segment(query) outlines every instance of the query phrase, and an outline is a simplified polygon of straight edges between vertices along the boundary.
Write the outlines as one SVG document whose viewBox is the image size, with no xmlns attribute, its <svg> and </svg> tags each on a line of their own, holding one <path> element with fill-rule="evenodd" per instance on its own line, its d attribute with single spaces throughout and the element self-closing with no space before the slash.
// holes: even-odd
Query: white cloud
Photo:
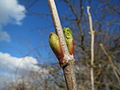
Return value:
<svg viewBox="0 0 120 90">
<path fill-rule="evenodd" d="M 25 17 L 25 7 L 24 6 L 19 4 L 18 1 L 19 0 L 0 0 L 0 25 L 1 29 L 4 25 L 11 23 L 17 24 L 21 24 L 21 20 Z M 0 40 L 2 40 L 9 41 L 10 39 L 10 37 L 8 33 L 2 30 L 0 30 Z"/>
<path fill-rule="evenodd" d="M 35 58 L 28 56 L 20 58 L 14 57 L 7 53 L 4 53 L 0 52 L 0 68 L 2 68 L 9 71 L 14 72 L 16 72 L 16 70 L 21 71 L 28 71 L 43 72 L 47 72 L 49 71 L 44 69 L 44 68 L 37 66 L 38 62 Z"/>
<path fill-rule="evenodd" d="M 30 80 L 30 75 L 33 71 L 34 72 L 33 74 L 35 73 L 36 80 L 37 78 L 36 74 L 38 74 L 39 78 L 40 76 L 42 77 L 41 81 L 49 72 L 49 70 L 45 68 L 41 67 L 37 65 L 38 63 L 38 62 L 35 58 L 28 56 L 20 58 L 14 57 L 7 53 L 0 52 L 0 82 L 1 80 L 0 85 L 0 90 L 1 90 L 1 88 L 8 84 L 12 82 L 16 84 L 18 81 L 18 80 L 22 78 L 22 80 Z M 24 75 L 24 79 L 23 77 Z M 4 70 L 6 71 L 3 71 Z"/>
</svg>

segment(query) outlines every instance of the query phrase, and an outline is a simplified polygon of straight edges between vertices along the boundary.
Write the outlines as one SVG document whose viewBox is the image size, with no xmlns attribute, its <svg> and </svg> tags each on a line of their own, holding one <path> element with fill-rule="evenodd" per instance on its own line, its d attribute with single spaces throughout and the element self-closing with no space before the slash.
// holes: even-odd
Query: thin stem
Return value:
<svg viewBox="0 0 120 90">
<path fill-rule="evenodd" d="M 69 54 L 65 40 L 62 28 L 60 20 L 58 14 L 56 6 L 54 0 L 48 0 L 48 1 L 50 8 L 51 14 L 54 24 L 55 29 L 59 38 L 60 38 L 60 43 L 65 56 L 64 55 L 65 60 L 69 59 Z"/>
<path fill-rule="evenodd" d="M 90 70 L 91 74 L 90 72 L 91 76 L 91 86 L 92 90 L 95 90 L 94 81 L 94 41 L 95 33 L 94 32 L 96 31 L 93 30 L 92 17 L 90 11 L 90 6 L 87 6 L 87 10 L 89 21 L 90 28 L 91 40 L 91 69 Z"/>
</svg>

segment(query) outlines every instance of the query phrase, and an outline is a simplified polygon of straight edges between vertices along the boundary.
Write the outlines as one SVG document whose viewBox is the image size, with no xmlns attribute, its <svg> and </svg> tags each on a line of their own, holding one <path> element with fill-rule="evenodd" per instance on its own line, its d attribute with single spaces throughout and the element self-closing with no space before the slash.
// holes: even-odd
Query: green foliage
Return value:
<svg viewBox="0 0 120 90">
<path fill-rule="evenodd" d="M 63 29 L 64 35 L 68 49 L 70 54 L 73 55 L 74 53 L 74 42 L 72 34 L 72 30 L 69 28 L 65 28 Z"/>
</svg>

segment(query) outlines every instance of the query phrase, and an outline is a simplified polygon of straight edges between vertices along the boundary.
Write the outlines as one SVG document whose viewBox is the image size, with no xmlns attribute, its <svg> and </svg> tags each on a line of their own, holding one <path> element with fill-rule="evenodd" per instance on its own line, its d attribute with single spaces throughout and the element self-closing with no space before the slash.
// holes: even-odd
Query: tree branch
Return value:
<svg viewBox="0 0 120 90">
<path fill-rule="evenodd" d="M 61 24 L 59 18 L 58 14 L 54 0 L 48 0 L 48 1 L 50 8 L 52 18 L 54 23 L 55 29 L 59 38 L 60 38 L 60 42 L 62 49 L 64 53 L 64 61 L 67 62 L 67 65 L 63 67 L 62 68 L 64 72 L 65 79 L 67 87 L 68 90 L 76 90 L 76 82 L 74 70 L 74 57 L 69 54 L 67 46 L 65 40 Z"/>
<path fill-rule="evenodd" d="M 119 83 L 120 86 L 120 78 L 118 74 L 119 74 L 119 72 L 116 66 L 116 64 L 115 66 L 112 60 L 112 58 L 106 50 L 103 44 L 101 43 L 100 42 L 100 46 L 104 53 L 108 58 L 108 59 L 112 66 L 113 71 Z"/>
<path fill-rule="evenodd" d="M 95 31 L 93 30 L 92 17 L 90 11 L 90 6 L 87 6 L 87 11 L 89 19 L 90 28 L 91 40 L 91 71 L 90 69 L 91 73 L 91 82 L 92 90 L 95 90 L 94 81 L 94 41 Z"/>
<path fill-rule="evenodd" d="M 74 15 L 77 20 L 78 18 L 78 17 L 75 11 L 75 8 L 72 3 L 68 0 L 64 0 L 64 2 L 66 2 L 69 6 Z"/>
<path fill-rule="evenodd" d="M 65 40 L 62 28 L 58 14 L 54 0 L 48 0 L 48 1 L 50 8 L 51 13 L 54 24 L 55 29 L 59 38 L 60 38 L 60 43 L 65 56 L 64 55 L 65 61 L 67 59 L 68 61 L 69 57 L 69 54 L 66 43 L 65 44 Z"/>
</svg>

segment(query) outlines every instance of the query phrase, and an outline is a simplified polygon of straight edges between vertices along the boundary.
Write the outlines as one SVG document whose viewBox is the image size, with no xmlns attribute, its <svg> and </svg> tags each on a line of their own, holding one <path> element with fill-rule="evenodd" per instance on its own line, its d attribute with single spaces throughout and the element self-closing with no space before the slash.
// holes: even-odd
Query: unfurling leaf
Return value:
<svg viewBox="0 0 120 90">
<path fill-rule="evenodd" d="M 66 42 L 70 55 L 74 55 L 74 42 L 72 34 L 72 32 L 69 28 L 65 28 L 63 29 L 64 35 Z"/>
<path fill-rule="evenodd" d="M 49 43 L 52 50 L 58 59 L 61 64 L 63 64 L 63 59 L 64 55 L 61 47 L 59 38 L 56 34 L 52 32 L 51 34 L 50 32 L 49 39 Z"/>
</svg>

